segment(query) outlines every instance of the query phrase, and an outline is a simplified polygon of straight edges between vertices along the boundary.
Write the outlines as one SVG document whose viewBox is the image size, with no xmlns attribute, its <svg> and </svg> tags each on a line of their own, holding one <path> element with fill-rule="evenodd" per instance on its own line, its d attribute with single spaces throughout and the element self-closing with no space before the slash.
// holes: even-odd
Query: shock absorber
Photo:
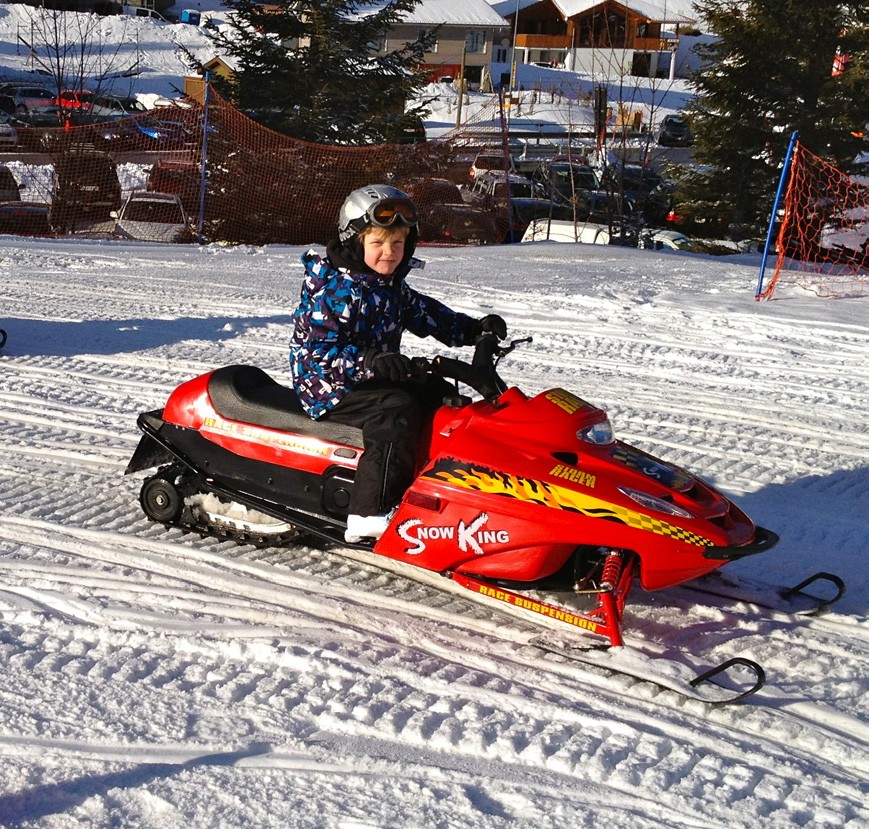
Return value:
<svg viewBox="0 0 869 829">
<path fill-rule="evenodd" d="M 614 592 L 619 582 L 622 568 L 622 551 L 613 549 L 608 552 L 605 559 L 602 572 L 600 586 L 601 593 L 602 591 Z"/>
</svg>

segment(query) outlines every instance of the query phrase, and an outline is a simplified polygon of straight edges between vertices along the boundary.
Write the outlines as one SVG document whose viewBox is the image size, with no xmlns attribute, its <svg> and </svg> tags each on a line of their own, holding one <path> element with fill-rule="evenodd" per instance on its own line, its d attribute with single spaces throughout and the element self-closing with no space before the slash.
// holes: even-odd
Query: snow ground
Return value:
<svg viewBox="0 0 869 829">
<path fill-rule="evenodd" d="M 768 669 L 769 685 L 748 703 L 715 709 L 642 682 L 564 663 L 528 644 L 540 631 L 315 546 L 265 551 L 186 536 L 148 523 L 136 502 L 141 478 L 121 474 L 138 440 L 135 416 L 159 405 L 178 382 L 222 364 L 251 362 L 286 380 L 288 329 L 300 279 L 299 249 L 185 247 L 0 238 L 4 283 L 0 323 L 11 335 L 0 357 L 0 825 L 25 828 L 196 827 L 403 829 L 619 825 L 623 827 L 866 827 L 869 661 L 866 611 L 868 318 L 865 299 L 825 300 L 780 288 L 773 303 L 753 302 L 758 261 L 548 243 L 497 248 L 424 250 L 429 265 L 413 284 L 463 311 L 503 313 L 515 333 L 535 340 L 509 357 L 503 374 L 529 393 L 561 385 L 609 409 L 620 437 L 711 480 L 783 540 L 767 554 L 728 565 L 716 579 L 651 595 L 636 588 L 626 615 L 627 642 L 652 647 L 661 642 L 706 665 L 737 654 L 757 659 Z M 141 74 L 118 79 L 117 93 L 174 97 L 186 72 L 175 42 L 208 59 L 211 47 L 196 27 L 106 17 L 102 34 Z M 820 568 L 845 577 L 849 592 L 828 616 L 810 618 L 766 609 L 774 585 L 793 584 Z M 0 6 L 0 65 L 7 74 L 27 68 L 27 54 L 15 43 L 27 6 Z M 680 81 L 633 94 L 662 113 L 683 106 L 687 89 Z M 546 107 L 542 96 L 526 120 L 577 124 L 580 105 Z M 446 129 L 455 122 L 455 94 L 438 86 L 429 129 Z M 566 74 L 526 67 L 525 90 Z M 703 586 L 752 598 L 727 600 L 692 590 Z M 463 112 L 469 118 L 488 100 L 474 95 Z M 433 355 L 432 343 L 412 341 L 408 350 Z"/>
<path fill-rule="evenodd" d="M 301 275 L 297 248 L 169 246 L 2 237 L 3 299 L 0 324 L 10 335 L 0 357 L 0 825 L 30 829 L 209 827 L 379 829 L 621 826 L 627 829 L 868 826 L 869 646 L 867 615 L 869 324 L 866 299 L 825 300 L 782 288 L 768 304 L 753 301 L 757 256 L 719 258 L 556 243 L 421 251 L 429 266 L 411 282 L 462 311 L 503 313 L 514 335 L 535 337 L 502 364 L 506 378 L 531 393 L 560 385 L 608 409 L 619 437 L 706 477 L 782 538 L 775 550 L 727 566 L 718 578 L 649 595 L 637 587 L 625 615 L 627 644 L 669 646 L 708 665 L 735 654 L 759 660 L 768 671 L 768 686 L 748 702 L 717 709 L 643 682 L 564 662 L 531 646 L 531 626 L 380 571 L 318 546 L 260 550 L 186 535 L 149 523 L 136 503 L 141 477 L 122 474 L 138 440 L 136 415 L 160 405 L 179 382 L 220 365 L 247 361 L 286 381 L 290 319 Z M 757 602 L 821 569 L 844 577 L 849 592 L 829 614 L 815 619 L 767 609 Z M 725 599 L 695 591 L 696 586 L 741 592 L 754 600 Z M 432 355 L 436 344 L 408 338 L 408 352 Z"/>
</svg>

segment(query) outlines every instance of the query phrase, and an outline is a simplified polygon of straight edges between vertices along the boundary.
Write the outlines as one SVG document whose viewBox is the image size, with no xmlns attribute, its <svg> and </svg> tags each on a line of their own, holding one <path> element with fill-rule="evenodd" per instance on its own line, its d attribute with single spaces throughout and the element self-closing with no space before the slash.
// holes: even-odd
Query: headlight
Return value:
<svg viewBox="0 0 869 829">
<path fill-rule="evenodd" d="M 662 512 L 668 514 L 685 518 L 693 518 L 692 514 L 685 510 L 653 495 L 624 487 L 618 487 L 619 491 L 645 508 Z"/>
<path fill-rule="evenodd" d="M 612 443 L 614 439 L 613 431 L 609 420 L 607 419 L 581 430 L 576 433 L 578 439 L 591 444 L 600 445 L 604 445 Z"/>
</svg>

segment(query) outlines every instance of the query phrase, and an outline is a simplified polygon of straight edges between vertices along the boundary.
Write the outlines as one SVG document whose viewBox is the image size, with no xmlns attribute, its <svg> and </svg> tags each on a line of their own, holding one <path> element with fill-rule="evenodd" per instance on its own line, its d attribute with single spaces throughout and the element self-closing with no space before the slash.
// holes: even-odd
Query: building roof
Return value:
<svg viewBox="0 0 869 829">
<path fill-rule="evenodd" d="M 441 25 L 476 26 L 507 28 L 509 24 L 487 0 L 421 0 L 415 8 L 401 18 L 404 24 L 433 26 Z M 358 15 L 363 16 L 375 12 L 386 5 L 386 0 L 374 0 L 359 6 Z"/>
<path fill-rule="evenodd" d="M 658 0 L 658 2 L 648 2 L 644 0 L 617 0 L 617 4 L 636 13 L 653 22 L 688 24 L 696 22 L 696 18 L 691 14 L 693 0 Z M 561 12 L 565 19 L 581 14 L 597 6 L 603 5 L 604 0 L 551 0 L 554 6 Z M 502 16 L 514 15 L 518 6 L 520 11 L 538 3 L 543 0 L 493 0 L 492 8 Z"/>
</svg>

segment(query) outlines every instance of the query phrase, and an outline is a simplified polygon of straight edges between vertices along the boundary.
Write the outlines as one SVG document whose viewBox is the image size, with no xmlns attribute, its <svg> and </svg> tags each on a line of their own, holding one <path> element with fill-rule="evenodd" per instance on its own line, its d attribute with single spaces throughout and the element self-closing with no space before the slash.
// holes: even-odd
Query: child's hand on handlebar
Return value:
<svg viewBox="0 0 869 829">
<path fill-rule="evenodd" d="M 500 315 L 494 314 L 489 314 L 480 319 L 477 323 L 477 336 L 484 333 L 492 333 L 496 335 L 500 341 L 507 338 L 507 326 L 506 322 Z"/>
</svg>

